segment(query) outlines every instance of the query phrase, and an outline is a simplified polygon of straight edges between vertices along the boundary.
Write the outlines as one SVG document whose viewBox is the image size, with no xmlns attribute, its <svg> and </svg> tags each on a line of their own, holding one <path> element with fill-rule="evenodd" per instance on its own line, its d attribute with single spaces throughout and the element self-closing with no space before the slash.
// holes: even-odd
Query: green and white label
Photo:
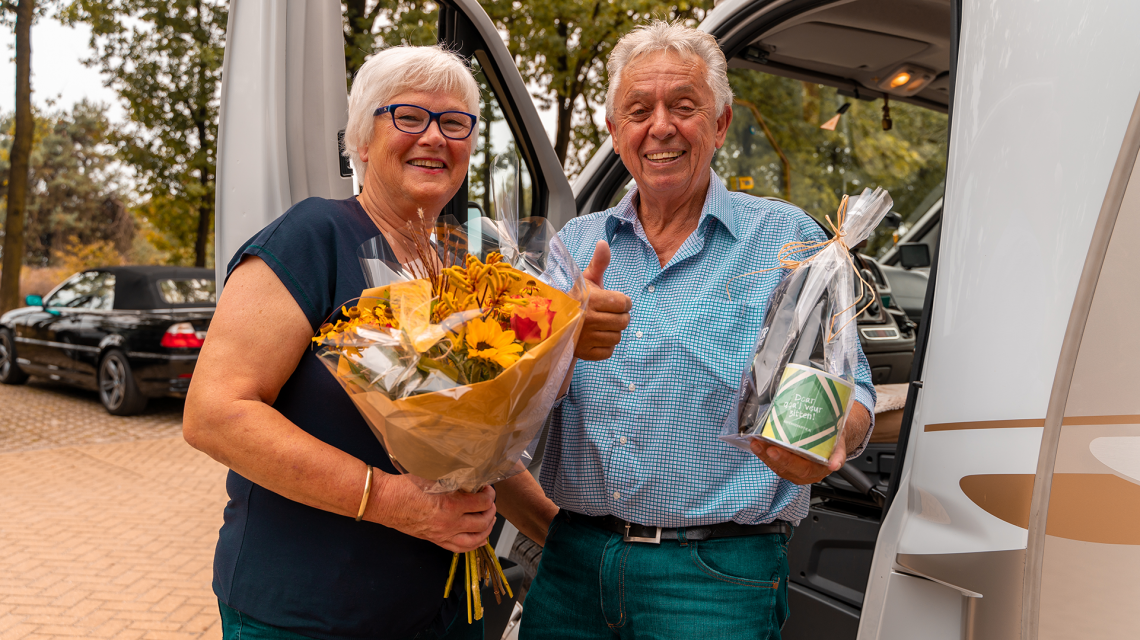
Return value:
<svg viewBox="0 0 1140 640">
<path fill-rule="evenodd" d="M 846 412 L 853 390 L 853 385 L 840 378 L 814 368 L 789 363 L 785 369 L 768 418 L 761 433 L 762 437 L 791 448 L 802 450 L 826 460 L 834 449 L 838 429 Z"/>
</svg>

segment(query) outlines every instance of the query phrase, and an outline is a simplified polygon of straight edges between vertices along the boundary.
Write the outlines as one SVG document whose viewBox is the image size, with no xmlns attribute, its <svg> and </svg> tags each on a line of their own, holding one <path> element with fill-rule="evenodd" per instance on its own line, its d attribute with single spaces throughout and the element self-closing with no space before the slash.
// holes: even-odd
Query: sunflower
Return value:
<svg viewBox="0 0 1140 640">
<path fill-rule="evenodd" d="M 476 318 L 467 323 L 465 339 L 469 357 L 491 361 L 504 368 L 508 367 L 516 362 L 522 356 L 523 346 L 516 342 L 515 332 L 510 330 L 504 331 L 497 322 Z"/>
</svg>

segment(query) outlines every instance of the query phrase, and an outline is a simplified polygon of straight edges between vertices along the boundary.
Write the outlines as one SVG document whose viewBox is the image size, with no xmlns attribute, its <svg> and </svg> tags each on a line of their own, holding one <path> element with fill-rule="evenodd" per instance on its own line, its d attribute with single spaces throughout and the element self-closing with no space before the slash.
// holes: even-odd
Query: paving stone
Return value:
<svg viewBox="0 0 1140 640">
<path fill-rule="evenodd" d="M 89 444 L 165 439 L 181 435 L 182 401 L 174 399 L 151 399 L 143 415 L 128 417 L 116 417 L 108 415 L 99 402 L 95 392 L 73 389 L 59 384 L 34 379 L 21 386 L 0 385 L 0 453 Z"/>
<path fill-rule="evenodd" d="M 221 635 L 216 602 L 210 583 L 213 551 L 226 499 L 224 487 L 226 469 L 186 444 L 181 437 L 181 401 L 157 400 L 141 416 L 126 418 L 109 416 L 91 393 L 34 381 L 23 387 L 0 386 L 0 514 L 0 635 L 0 640 L 91 638 L 219 640 Z"/>
</svg>

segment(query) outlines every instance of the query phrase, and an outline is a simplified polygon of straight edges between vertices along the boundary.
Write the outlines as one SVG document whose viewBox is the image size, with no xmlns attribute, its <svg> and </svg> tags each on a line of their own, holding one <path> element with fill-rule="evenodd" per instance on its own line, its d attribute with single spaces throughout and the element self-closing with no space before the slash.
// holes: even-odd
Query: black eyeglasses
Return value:
<svg viewBox="0 0 1140 640">
<path fill-rule="evenodd" d="M 455 140 L 462 140 L 468 138 L 474 129 L 478 117 L 469 113 L 458 111 L 433 112 L 415 105 L 405 104 L 393 104 L 377 108 L 374 113 L 375 117 L 389 112 L 392 116 L 394 126 L 400 131 L 410 134 L 421 134 L 427 130 L 432 121 L 436 121 L 443 136 Z"/>
</svg>

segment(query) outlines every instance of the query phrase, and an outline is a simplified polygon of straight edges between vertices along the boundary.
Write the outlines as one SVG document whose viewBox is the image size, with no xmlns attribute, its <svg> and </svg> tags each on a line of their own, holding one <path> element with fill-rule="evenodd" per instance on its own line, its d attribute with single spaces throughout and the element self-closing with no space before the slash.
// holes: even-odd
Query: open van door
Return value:
<svg viewBox="0 0 1140 640">
<path fill-rule="evenodd" d="M 341 4 L 324 0 L 231 0 L 223 72 L 217 166 L 215 258 L 220 293 L 229 259 L 243 243 L 297 202 L 308 197 L 347 198 L 355 193 L 351 166 L 341 155 L 339 143 L 347 121 L 347 96 Z M 470 60 L 481 90 L 479 142 L 466 181 L 444 211 L 462 222 L 492 212 L 488 188 L 491 166 L 496 154 L 517 154 L 520 160 L 519 216 L 545 216 L 558 229 L 576 214 L 572 191 L 529 93 L 498 31 L 476 0 L 440 0 L 439 5 L 439 42 Z M 511 612 L 512 600 L 486 609 L 487 637 L 499 637 Z M 491 538 L 499 557 L 508 556 L 516 530 L 500 518 Z M 517 592 L 519 571 L 507 568 L 508 577 Z"/>
<path fill-rule="evenodd" d="M 215 232 L 215 260 L 220 291 L 229 259 L 241 244 L 295 203 L 308 197 L 345 198 L 353 195 L 352 167 L 340 154 L 339 140 L 347 122 L 343 21 L 339 4 L 322 0 L 232 0 L 230 7 L 222 84 L 218 148 Z M 517 153 L 521 159 L 522 185 L 520 216 L 545 216 L 558 228 L 575 215 L 572 192 L 524 82 L 492 22 L 475 0 L 445 0 L 439 3 L 439 42 L 471 60 L 482 90 L 480 141 L 467 181 L 445 211 L 460 220 L 489 211 L 486 187 L 490 162 L 496 154 Z"/>
</svg>

